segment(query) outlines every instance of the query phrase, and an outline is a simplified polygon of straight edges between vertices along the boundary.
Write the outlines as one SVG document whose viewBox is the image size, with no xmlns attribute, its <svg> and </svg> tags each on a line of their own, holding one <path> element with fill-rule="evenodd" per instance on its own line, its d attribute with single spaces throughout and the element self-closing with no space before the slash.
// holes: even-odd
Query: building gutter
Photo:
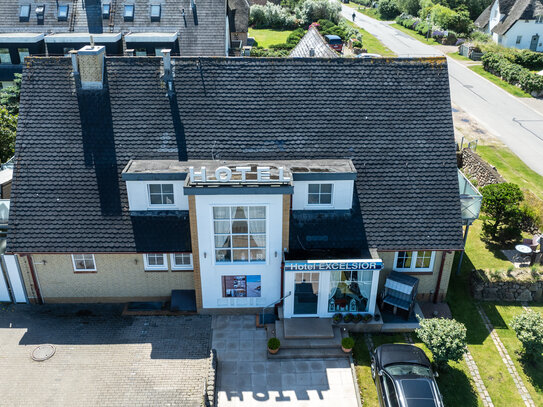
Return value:
<svg viewBox="0 0 543 407">
<path fill-rule="evenodd" d="M 452 252 L 450 251 L 444 251 L 442 252 L 442 256 L 438 277 L 434 293 L 433 303 L 437 303 L 438 300 L 442 277 L 444 266 L 445 259 L 447 255 L 448 254 Z"/>
</svg>

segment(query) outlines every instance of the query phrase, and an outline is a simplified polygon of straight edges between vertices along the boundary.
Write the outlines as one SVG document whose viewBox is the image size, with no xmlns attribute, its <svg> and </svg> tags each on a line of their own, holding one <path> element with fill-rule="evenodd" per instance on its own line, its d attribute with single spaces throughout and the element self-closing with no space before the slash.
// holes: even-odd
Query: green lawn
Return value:
<svg viewBox="0 0 543 407">
<path fill-rule="evenodd" d="M 416 31 L 407 28 L 399 24 L 395 23 L 391 24 L 390 25 L 390 26 L 395 28 L 400 31 L 401 31 L 422 42 L 431 45 L 440 44 L 433 38 L 427 38 Z"/>
<path fill-rule="evenodd" d="M 508 182 L 512 182 L 518 184 L 522 189 L 529 190 L 539 198 L 543 200 L 543 177 L 529 168 L 523 161 L 510 150 L 506 148 L 490 145 L 479 145 L 476 152 L 486 161 L 495 166 L 498 171 Z"/>
<path fill-rule="evenodd" d="M 491 321 L 514 363 L 536 405 L 543 406 L 543 359 L 541 356 L 532 362 L 526 361 L 521 357 L 522 346 L 516 337 L 515 333 L 509 326 L 514 316 L 519 314 L 524 310 L 520 304 L 499 304 L 485 303 L 483 306 L 487 315 Z M 530 307 L 539 312 L 543 311 L 543 305 L 536 305 Z"/>
<path fill-rule="evenodd" d="M 443 396 L 446 406 L 454 406 L 473 407 L 482 406 L 482 402 L 478 399 L 474 385 L 464 361 L 458 363 L 450 363 L 448 368 L 440 371 L 440 375 L 437 379 L 438 385 Z M 356 341 L 353 353 L 363 402 L 363 406 L 378 407 L 375 385 L 371 377 L 371 371 L 369 367 L 370 359 L 369 354 L 362 335 L 354 335 Z M 379 335 L 373 335 L 373 339 L 375 347 L 387 343 L 406 343 L 403 334 L 381 334 Z M 422 348 L 426 353 L 431 360 L 432 358 L 431 354 L 428 350 L 422 343 L 418 342 L 416 336 L 412 335 L 416 345 Z"/>
<path fill-rule="evenodd" d="M 469 66 L 469 70 L 470 69 L 480 75 L 489 80 L 514 96 L 519 97 L 530 97 L 532 96 L 522 90 L 516 86 L 510 84 L 496 76 L 488 72 L 483 69 L 482 65 L 476 65 L 474 66 Z"/>
<path fill-rule="evenodd" d="M 474 267 L 472 260 L 473 251 L 468 243 L 462 266 L 462 272 L 460 276 L 454 275 L 459 257 L 457 254 L 455 261 L 448 291 L 447 300 L 455 319 L 465 324 L 467 331 L 468 347 L 478 367 L 483 381 L 496 407 L 520 406 L 524 404 L 516 388 L 512 378 L 508 372 L 477 310 L 469 289 L 469 274 Z"/>
<path fill-rule="evenodd" d="M 358 30 L 362 35 L 362 40 L 363 46 L 367 51 L 367 52 L 389 57 L 394 57 L 397 55 L 381 43 L 378 39 L 362 28 L 353 23 L 352 21 L 346 20 L 348 25 Z"/>
<path fill-rule="evenodd" d="M 285 43 L 292 30 L 281 30 L 263 29 L 259 29 L 249 28 L 249 36 L 254 37 L 258 45 L 263 48 L 267 48 L 272 45 Z"/>
<path fill-rule="evenodd" d="M 480 238 L 483 222 L 480 220 L 476 220 L 470 227 L 468 234 L 468 238 L 465 249 L 466 251 L 466 256 L 469 256 L 473 269 L 494 270 L 507 270 L 512 264 L 498 248 L 492 246 L 488 247 Z M 453 271 L 456 272 L 456 267 Z"/>
<path fill-rule="evenodd" d="M 458 52 L 449 52 L 451 53 L 447 53 L 446 55 L 454 59 L 461 61 L 478 62 L 471 60 L 471 59 L 459 54 Z"/>
</svg>

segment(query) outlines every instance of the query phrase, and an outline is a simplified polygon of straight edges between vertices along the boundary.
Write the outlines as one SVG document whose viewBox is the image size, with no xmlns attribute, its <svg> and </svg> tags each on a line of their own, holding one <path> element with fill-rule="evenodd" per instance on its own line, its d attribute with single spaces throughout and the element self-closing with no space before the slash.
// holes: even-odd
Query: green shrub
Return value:
<svg viewBox="0 0 543 407">
<path fill-rule="evenodd" d="M 354 41 L 353 43 L 353 47 L 358 48 L 362 48 L 363 46 L 362 42 L 360 41 Z"/>
<path fill-rule="evenodd" d="M 286 49 L 269 49 L 257 48 L 253 47 L 251 50 L 250 56 L 253 57 L 278 57 L 283 58 L 288 56 L 290 52 L 290 50 Z"/>
<path fill-rule="evenodd" d="M 352 349 L 354 346 L 355 342 L 353 338 L 351 337 L 346 337 L 342 339 L 341 343 L 343 348 L 348 349 Z"/>
<path fill-rule="evenodd" d="M 471 32 L 469 37 L 470 41 L 474 42 L 477 41 L 483 43 L 488 43 L 492 41 L 492 37 L 488 34 L 484 33 L 480 31 L 475 30 Z"/>
<path fill-rule="evenodd" d="M 291 44 L 293 47 L 298 44 L 298 43 L 305 34 L 306 32 L 303 28 L 299 28 L 295 30 L 287 37 L 286 44 Z"/>
<path fill-rule="evenodd" d="M 483 225 L 482 230 L 485 237 L 491 240 L 499 242 L 504 242 L 518 238 L 521 230 L 521 212 L 519 206 L 520 202 L 524 199 L 523 194 L 518 185 L 511 183 L 501 183 L 488 185 L 480 189 L 483 199 L 482 198 L 481 212 L 486 216 L 483 216 Z"/>
<path fill-rule="evenodd" d="M 381 17 L 381 18 L 386 19 L 388 20 L 393 19 L 400 14 L 400 10 L 399 10 L 395 0 L 380 0 L 378 4 L 378 10 Z"/>
<path fill-rule="evenodd" d="M 524 49 L 525 50 L 519 50 L 515 55 L 514 62 L 530 70 L 536 71 L 543 70 L 543 53 Z"/>
<path fill-rule="evenodd" d="M 273 44 L 269 46 L 270 49 L 277 50 L 279 49 L 284 50 L 290 50 L 294 48 L 296 44 L 282 43 L 278 44 Z"/>
<path fill-rule="evenodd" d="M 513 318 L 511 325 L 512 328 L 515 332 L 524 349 L 525 356 L 530 359 L 541 356 L 543 349 L 543 316 L 538 312 L 532 310 L 528 310 L 521 313 Z"/>
<path fill-rule="evenodd" d="M 326 19 L 331 21 L 336 24 L 338 23 L 341 15 L 341 7 L 340 3 L 334 0 L 304 0 L 297 11 L 305 24 L 310 24 L 321 19 Z"/>
<path fill-rule="evenodd" d="M 432 353 L 435 362 L 438 367 L 443 367 L 449 360 L 456 361 L 460 361 L 467 350 L 466 328 L 463 324 L 453 319 L 437 318 L 423 319 L 419 319 L 420 328 L 415 330 L 416 334 Z"/>
<path fill-rule="evenodd" d="M 409 14 L 412 15 L 417 15 L 421 7 L 419 1 L 420 0 L 396 0 L 397 5 L 399 10 L 403 13 Z"/>
<path fill-rule="evenodd" d="M 280 345 L 280 340 L 277 338 L 273 337 L 268 340 L 268 347 L 270 350 L 274 350 L 279 349 Z"/>
<path fill-rule="evenodd" d="M 513 85 L 519 85 L 521 89 L 528 93 L 534 93 L 538 94 L 543 92 L 543 76 L 534 73 L 518 64 L 513 62 L 516 58 L 516 53 L 513 51 L 504 52 L 488 51 L 482 56 L 483 68 L 486 70 L 502 78 Z"/>
<path fill-rule="evenodd" d="M 344 42 L 353 37 L 358 38 L 362 38 L 359 32 L 345 24 L 340 23 L 339 25 L 334 24 L 331 20 L 321 19 L 318 22 L 318 28 L 319 32 L 323 35 L 338 35 Z"/>
<path fill-rule="evenodd" d="M 290 14 L 287 9 L 269 2 L 265 6 L 257 5 L 251 6 L 250 11 L 249 23 L 255 26 L 255 28 L 288 29 L 294 28 L 298 25 L 295 16 Z"/>
<path fill-rule="evenodd" d="M 534 208 L 524 203 L 520 208 L 520 213 L 521 221 L 520 219 L 521 225 L 520 223 L 521 230 L 534 234 L 539 231 L 539 224 L 540 220 L 536 211 Z"/>
</svg>

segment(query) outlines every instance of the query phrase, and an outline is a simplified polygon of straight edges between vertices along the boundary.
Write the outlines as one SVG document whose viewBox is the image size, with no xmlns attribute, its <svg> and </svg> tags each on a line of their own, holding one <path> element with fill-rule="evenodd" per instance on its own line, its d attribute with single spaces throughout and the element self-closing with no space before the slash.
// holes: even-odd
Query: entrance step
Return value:
<svg viewBox="0 0 543 407">
<path fill-rule="evenodd" d="M 334 338 L 334 333 L 331 318 L 289 318 L 287 319 L 283 319 L 284 333 L 284 337 L 287 339 L 301 339 Z"/>
<path fill-rule="evenodd" d="M 341 331 L 339 327 L 333 327 L 333 338 L 317 338 L 313 337 L 307 338 L 297 338 L 293 339 L 285 337 L 283 320 L 275 322 L 274 330 L 268 329 L 267 334 L 269 340 L 272 337 L 277 337 L 281 343 L 281 348 L 303 349 L 312 348 L 317 349 L 319 348 L 340 347 L 342 336 Z"/>
<path fill-rule="evenodd" d="M 279 352 L 275 354 L 270 354 L 268 351 L 268 359 L 311 359 L 334 358 L 348 358 L 349 354 L 343 352 L 341 348 L 337 348 L 299 349 L 284 349 L 282 344 Z"/>
</svg>

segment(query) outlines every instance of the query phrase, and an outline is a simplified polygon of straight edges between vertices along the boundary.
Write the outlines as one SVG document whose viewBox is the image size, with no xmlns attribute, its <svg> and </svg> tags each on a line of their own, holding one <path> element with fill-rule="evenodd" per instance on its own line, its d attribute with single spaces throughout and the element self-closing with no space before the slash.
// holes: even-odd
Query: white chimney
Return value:
<svg viewBox="0 0 543 407">
<path fill-rule="evenodd" d="M 76 54 L 72 53 L 72 63 L 74 67 L 74 73 L 79 73 L 81 85 L 81 89 L 103 89 L 105 57 L 105 47 L 88 45 L 78 50 Z M 75 54 L 77 57 L 77 62 L 74 66 Z"/>
</svg>

